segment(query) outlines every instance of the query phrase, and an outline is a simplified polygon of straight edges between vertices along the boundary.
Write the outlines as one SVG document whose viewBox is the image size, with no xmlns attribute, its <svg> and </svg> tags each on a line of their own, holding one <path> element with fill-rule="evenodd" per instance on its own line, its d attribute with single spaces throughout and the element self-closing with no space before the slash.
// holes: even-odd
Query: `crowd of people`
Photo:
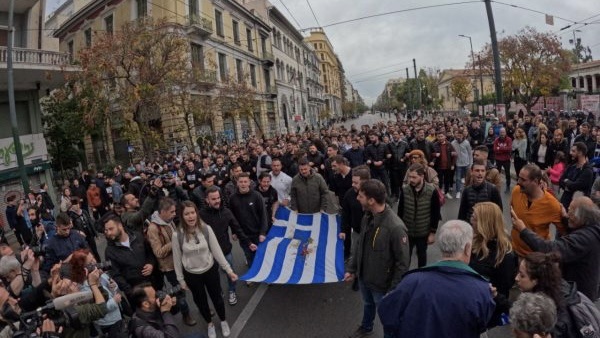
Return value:
<svg viewBox="0 0 600 338">
<path fill-rule="evenodd" d="M 193 300 L 209 330 L 188 335 L 192 337 L 230 335 L 225 302 L 232 306 L 238 303 L 232 248 L 238 243 L 249 267 L 259 244 L 266 238 L 279 206 L 301 213 L 340 213 L 341 219 L 340 239 L 344 240 L 345 278 L 363 296 L 363 320 L 352 337 L 370 336 L 378 312 L 387 337 L 474 337 L 511 319 L 517 337 L 545 336 L 574 338 L 580 328 L 570 317 L 569 306 L 584 299 L 597 300 L 600 281 L 600 178 L 595 178 L 600 157 L 600 132 L 591 117 L 546 111 L 508 119 L 494 116 L 475 118 L 439 113 L 427 117 L 397 115 L 397 120 L 348 128 L 341 126 L 268 138 L 251 137 L 242 143 L 219 144 L 194 152 L 150 156 L 128 166 L 115 166 L 111 172 L 88 170 L 62 184 L 60 194 L 54 200 L 43 183 L 39 191 L 21 198 L 15 193 L 5 196 L 7 225 L 0 248 L 0 304 L 3 333 L 23 332 L 74 337 L 173 337 L 182 336 L 174 318 L 180 314 L 185 325 L 196 326 L 188 301 Z M 75 305 L 78 325 L 65 325 L 65 320 L 74 320 L 70 311 L 48 311 L 29 328 L 22 319 L 46 304 L 77 293 L 87 293 L 91 302 Z M 440 226 L 444 204 L 453 199 L 460 200 L 457 215 Z M 443 260 L 427 263 L 427 248 L 437 242 Z M 509 293 L 515 282 L 523 295 L 513 304 Z M 501 212 L 510 207 L 512 226 L 511 234 Z M 105 252 L 100 253 L 96 241 L 101 234 L 107 241 Z M 409 270 L 412 253 L 415 248 L 418 269 Z M 226 275 L 227 291 L 222 290 L 221 271 Z M 558 229 L 553 240 L 551 225 Z M 209 306 L 209 296 L 218 320 Z"/>
</svg>

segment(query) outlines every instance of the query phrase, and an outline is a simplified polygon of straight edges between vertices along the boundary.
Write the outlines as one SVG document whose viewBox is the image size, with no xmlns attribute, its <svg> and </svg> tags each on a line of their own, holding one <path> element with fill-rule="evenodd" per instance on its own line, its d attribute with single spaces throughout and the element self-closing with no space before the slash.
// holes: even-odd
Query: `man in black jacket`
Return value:
<svg viewBox="0 0 600 338">
<path fill-rule="evenodd" d="M 392 133 L 392 139 L 388 146 L 392 155 L 389 165 L 391 192 L 392 197 L 399 198 L 399 188 L 402 184 L 407 168 L 407 160 L 406 155 L 408 151 L 409 147 L 408 143 L 401 138 L 400 131 L 397 130 Z"/>
<path fill-rule="evenodd" d="M 130 298 L 133 287 L 152 279 L 152 272 L 157 265 L 156 260 L 142 234 L 138 232 L 126 232 L 120 219 L 116 214 L 108 213 L 103 218 L 105 235 L 107 240 L 107 246 L 105 250 L 105 259 L 111 261 L 112 265 L 112 276 L 122 291 Z M 159 286 L 158 281 L 153 281 L 154 286 Z"/>
<path fill-rule="evenodd" d="M 248 237 L 250 242 L 256 244 L 265 240 L 268 226 L 267 215 L 262 196 L 255 190 L 250 189 L 250 176 L 246 173 L 241 173 L 238 177 L 238 191 L 230 197 L 229 203 L 229 207 L 239 223 L 243 231 Z M 251 266 L 255 253 L 247 246 L 241 245 L 247 260 L 248 265 Z"/>
<path fill-rule="evenodd" d="M 391 193 L 389 186 L 389 180 L 385 166 L 385 162 L 390 159 L 392 156 L 387 145 L 380 142 L 379 135 L 375 132 L 370 132 L 369 136 L 370 144 L 366 147 L 365 154 L 366 164 L 369 165 L 371 172 L 372 179 L 378 179 L 385 185 L 387 194 Z"/>
<path fill-rule="evenodd" d="M 172 338 L 181 337 L 177 324 L 171 311 L 172 307 L 176 305 L 176 299 L 167 295 L 161 300 L 158 296 L 155 288 L 148 284 L 142 284 L 135 287 L 132 291 L 132 303 L 136 308 L 135 313 L 129 325 L 131 334 L 135 337 L 142 338 L 159 337 Z"/>
<path fill-rule="evenodd" d="M 484 202 L 492 202 L 498 205 L 501 211 L 503 209 L 502 200 L 499 192 L 496 186 L 486 180 L 486 163 L 482 160 L 476 160 L 471 167 L 471 182 L 472 184 L 464 188 L 459 208 L 458 219 L 468 222 L 470 222 L 471 216 L 473 212 L 473 208 L 477 203 Z"/>
<path fill-rule="evenodd" d="M 564 191 L 561 197 L 560 201 L 564 208 L 568 208 L 575 193 L 575 192 L 579 191 L 583 192 L 585 196 L 589 196 L 594 180 L 594 175 L 593 170 L 587 158 L 587 146 L 582 142 L 575 142 L 571 148 L 570 153 L 573 163 L 563 173 L 559 181 L 559 185 Z"/>
<path fill-rule="evenodd" d="M 257 248 L 256 244 L 252 243 L 244 233 L 241 228 L 238 222 L 231 211 L 223 205 L 220 190 L 215 186 L 206 189 L 206 206 L 200 212 L 200 218 L 211 227 L 217 239 L 225 257 L 231 266 L 233 266 L 232 244 L 229 239 L 229 228 L 231 230 L 233 240 L 239 240 L 242 247 L 248 247 L 248 249 L 254 252 Z M 229 295 L 228 299 L 229 305 L 234 306 L 237 302 L 236 283 L 228 277 Z"/>
<path fill-rule="evenodd" d="M 600 282 L 600 209 L 587 197 L 577 197 L 571 203 L 568 210 L 569 227 L 572 231 L 566 235 L 558 237 L 554 241 L 546 240 L 525 227 L 523 221 L 518 219 L 513 212 L 513 225 L 520 233 L 520 237 L 532 250 L 543 252 L 557 251 L 560 253 L 564 280 L 576 282 L 578 290 L 594 301 L 598 298 L 598 286 Z"/>
</svg>

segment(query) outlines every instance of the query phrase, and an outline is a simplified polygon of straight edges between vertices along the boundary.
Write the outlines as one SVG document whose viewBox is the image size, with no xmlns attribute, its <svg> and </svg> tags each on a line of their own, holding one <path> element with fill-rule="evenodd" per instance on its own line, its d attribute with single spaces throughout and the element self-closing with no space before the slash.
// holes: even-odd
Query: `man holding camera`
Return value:
<svg viewBox="0 0 600 338">
<path fill-rule="evenodd" d="M 142 338 L 148 338 L 163 337 L 167 338 L 184 337 L 190 338 L 195 337 L 199 338 L 204 337 L 198 333 L 187 335 L 181 335 L 178 328 L 171 310 L 176 306 L 177 301 L 176 297 L 156 291 L 150 284 L 146 283 L 135 287 L 132 292 L 132 301 L 136 309 L 129 325 L 130 331 L 133 337 Z"/>
</svg>

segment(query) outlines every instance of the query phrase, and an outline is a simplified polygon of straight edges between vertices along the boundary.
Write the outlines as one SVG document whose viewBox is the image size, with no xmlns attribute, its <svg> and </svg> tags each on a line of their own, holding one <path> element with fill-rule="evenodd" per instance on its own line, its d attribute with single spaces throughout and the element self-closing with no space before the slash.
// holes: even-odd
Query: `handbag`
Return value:
<svg viewBox="0 0 600 338">
<path fill-rule="evenodd" d="M 446 199 L 444 192 L 439 188 L 436 188 L 437 193 L 440 205 L 441 206 L 445 205 Z"/>
</svg>

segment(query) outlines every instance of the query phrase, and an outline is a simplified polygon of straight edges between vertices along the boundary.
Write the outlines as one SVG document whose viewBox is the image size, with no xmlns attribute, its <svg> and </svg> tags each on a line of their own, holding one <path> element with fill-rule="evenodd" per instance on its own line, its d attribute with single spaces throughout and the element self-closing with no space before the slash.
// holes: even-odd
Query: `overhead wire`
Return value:
<svg viewBox="0 0 600 338">
<path fill-rule="evenodd" d="M 284 0 L 279 0 L 279 1 L 284 7 L 290 15 L 297 25 L 298 28 L 302 27 L 298 21 L 291 12 L 287 6 L 283 1 Z"/>
<path fill-rule="evenodd" d="M 364 74 L 379 70 L 389 68 L 400 65 L 409 64 L 407 63 L 412 63 L 412 60 L 408 60 L 406 61 L 386 66 L 384 66 L 357 73 L 355 73 L 347 76 L 349 77 L 353 77 Z"/>
<path fill-rule="evenodd" d="M 307 3 L 315 21 L 316 22 L 318 27 L 320 27 L 320 24 L 310 3 L 309 0 L 306 0 Z"/>
</svg>

